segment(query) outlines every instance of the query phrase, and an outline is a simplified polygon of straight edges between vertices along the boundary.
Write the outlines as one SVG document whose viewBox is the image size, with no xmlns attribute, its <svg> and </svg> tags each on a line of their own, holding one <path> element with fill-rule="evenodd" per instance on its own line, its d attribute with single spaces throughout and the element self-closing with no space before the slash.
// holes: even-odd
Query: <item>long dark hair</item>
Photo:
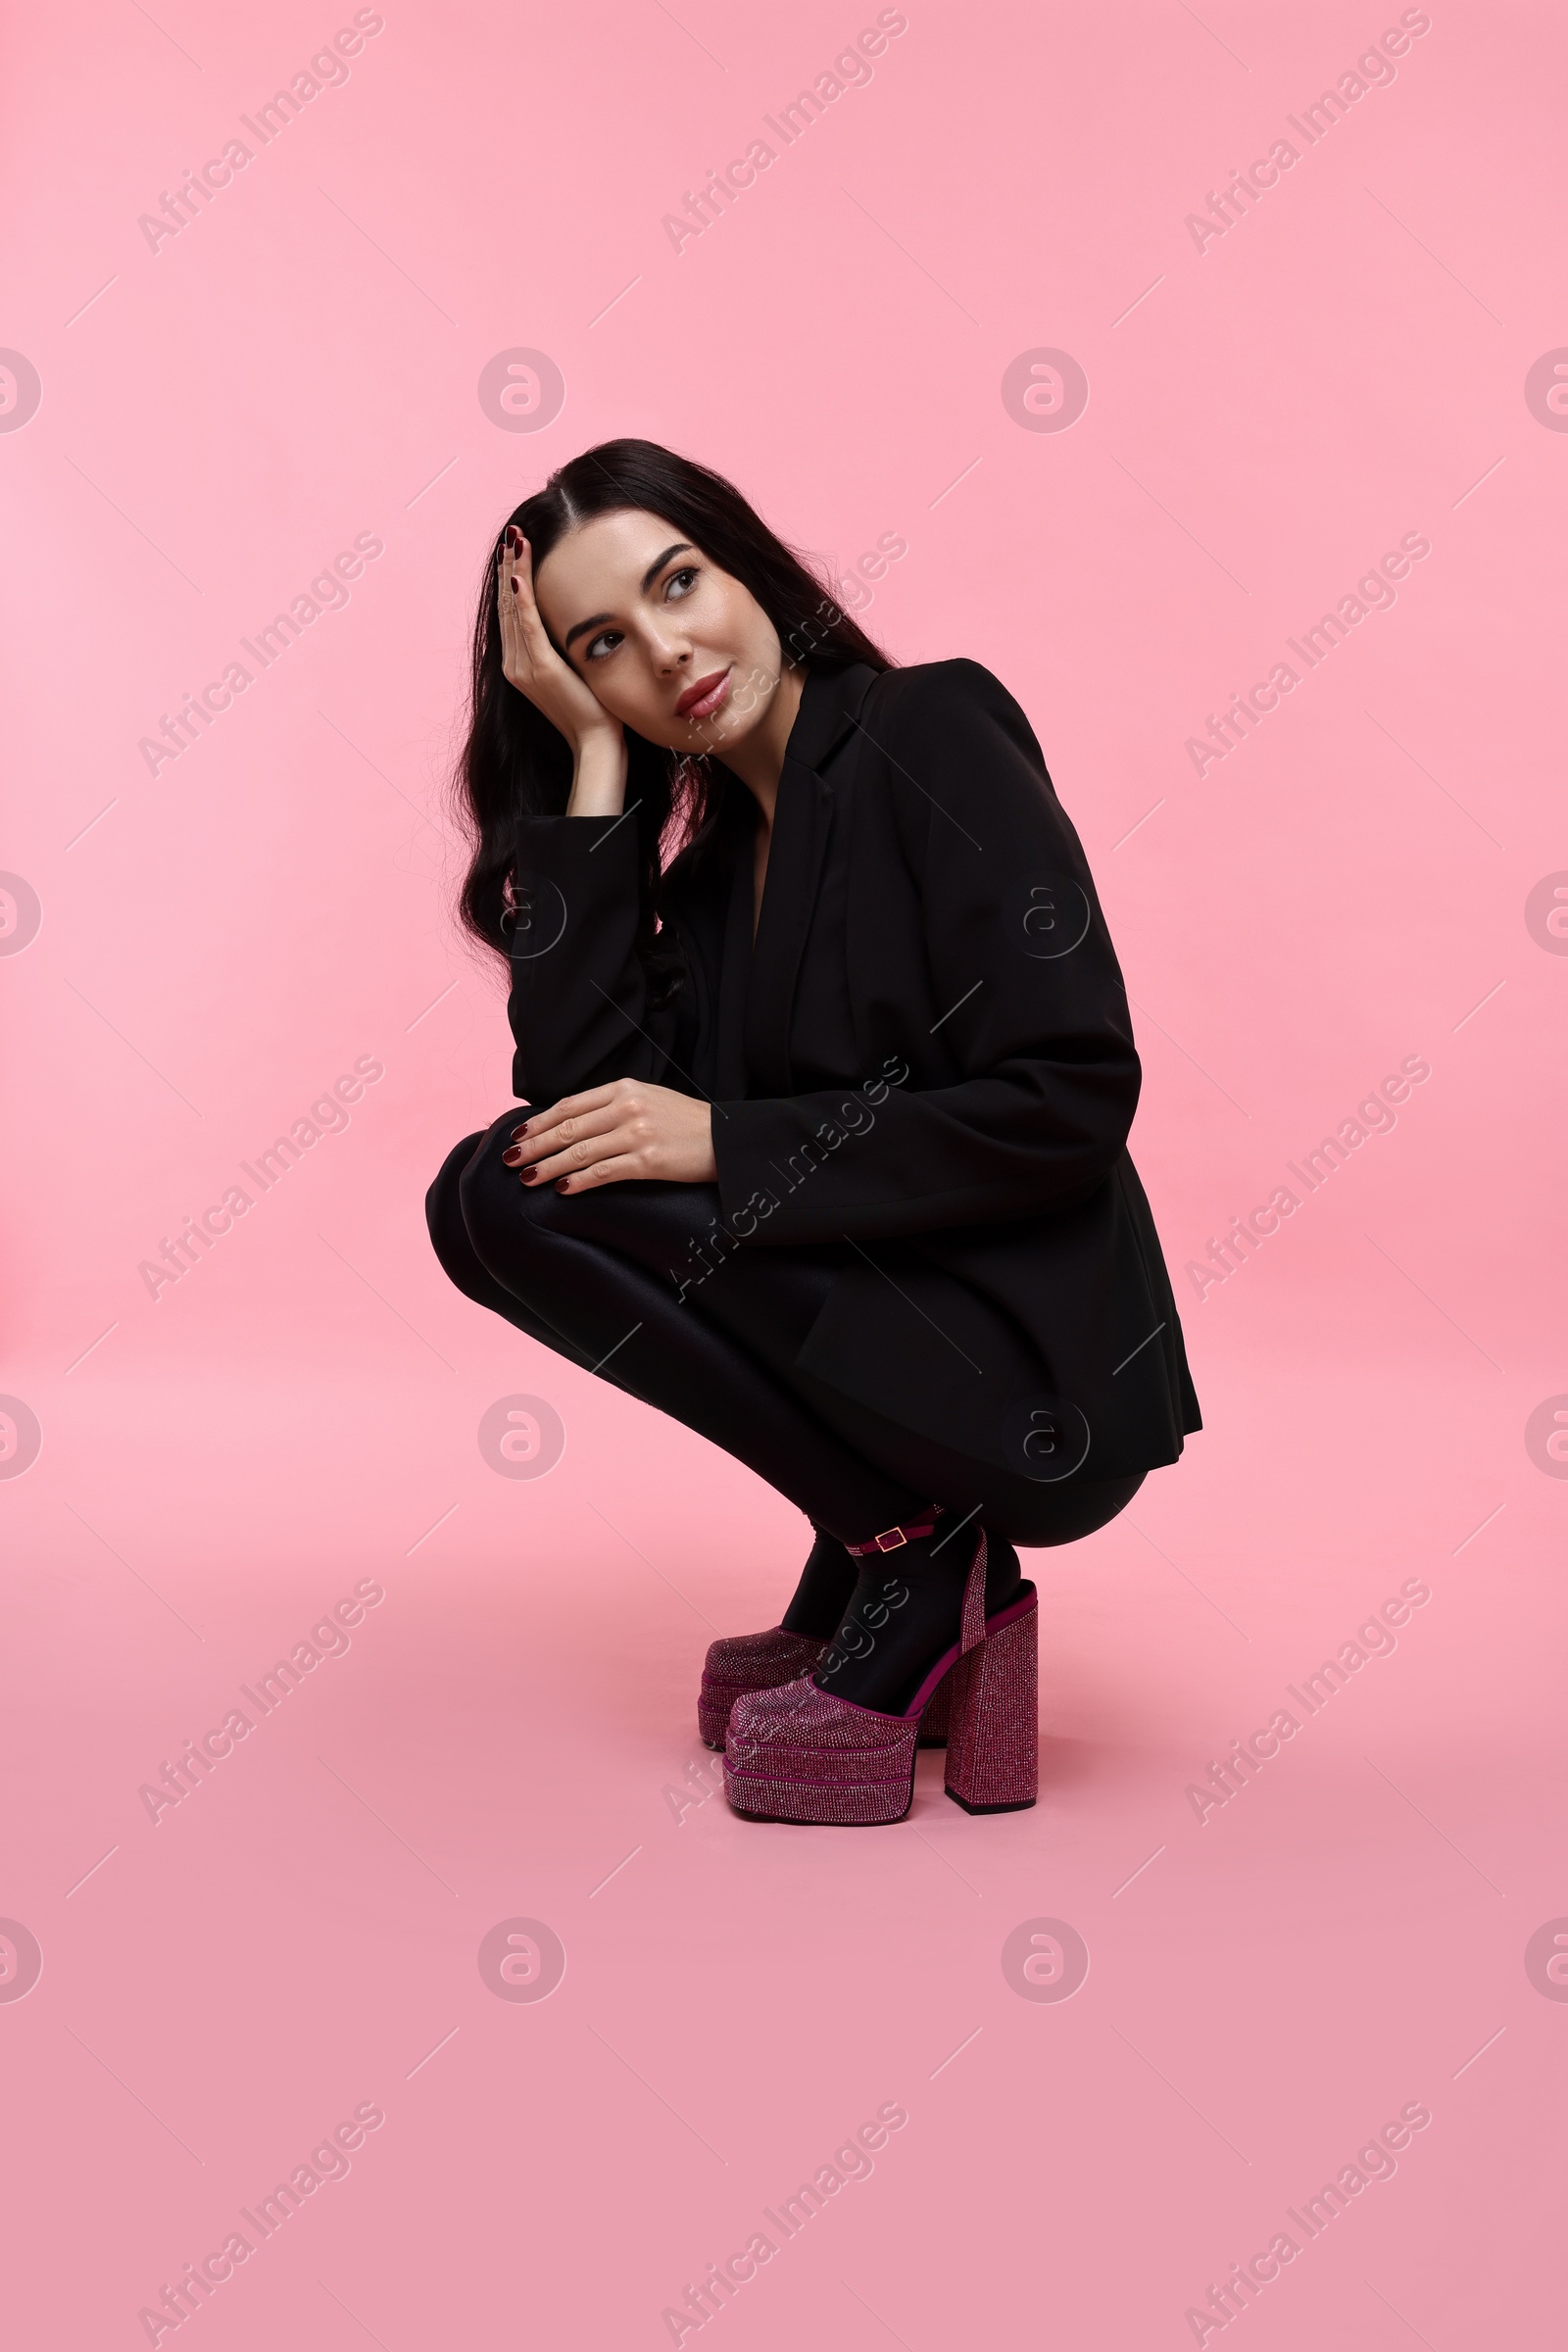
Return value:
<svg viewBox="0 0 1568 2352">
<path fill-rule="evenodd" d="M 732 483 L 706 467 L 647 440 L 625 438 L 600 444 L 564 465 L 508 517 L 529 541 L 535 568 L 571 528 L 607 513 L 640 509 L 658 514 L 750 591 L 775 627 L 786 660 L 832 670 L 859 662 L 885 671 L 893 662 L 842 609 L 801 555 L 775 536 Z M 463 924 L 482 944 L 508 956 L 515 817 L 520 813 L 561 813 L 569 798 L 573 760 L 565 739 L 504 675 L 495 584 L 505 529 L 493 541 L 481 579 L 471 645 L 471 702 L 467 733 L 454 781 L 456 809 L 472 853 L 459 898 Z M 699 856 L 717 819 L 727 773 L 711 759 L 683 760 L 627 729 L 628 768 L 626 803 L 638 834 L 641 876 L 637 951 L 649 974 L 655 1004 L 667 1000 L 680 983 L 679 949 L 659 930 L 665 871 Z"/>
</svg>

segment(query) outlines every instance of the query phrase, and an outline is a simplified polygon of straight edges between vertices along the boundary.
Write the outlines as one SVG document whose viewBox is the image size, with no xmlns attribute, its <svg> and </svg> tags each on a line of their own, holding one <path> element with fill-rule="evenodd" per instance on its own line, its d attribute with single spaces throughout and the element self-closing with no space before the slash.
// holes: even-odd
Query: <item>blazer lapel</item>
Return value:
<svg viewBox="0 0 1568 2352">
<path fill-rule="evenodd" d="M 737 778 L 726 779 L 721 843 L 714 843 L 729 869 L 719 946 L 719 964 L 716 994 L 713 1097 L 719 1102 L 744 1099 L 747 1093 L 745 1023 L 753 947 L 753 920 L 756 802 Z"/>
<path fill-rule="evenodd" d="M 862 701 L 877 672 L 859 662 L 838 672 L 810 670 L 787 746 L 779 785 L 760 919 L 752 956 L 745 1014 L 745 1056 L 754 1095 L 787 1095 L 794 1089 L 789 1035 L 795 989 L 834 813 L 835 786 L 821 771 L 853 729 Z M 740 891 L 750 918 L 755 903 L 751 890 Z"/>
</svg>

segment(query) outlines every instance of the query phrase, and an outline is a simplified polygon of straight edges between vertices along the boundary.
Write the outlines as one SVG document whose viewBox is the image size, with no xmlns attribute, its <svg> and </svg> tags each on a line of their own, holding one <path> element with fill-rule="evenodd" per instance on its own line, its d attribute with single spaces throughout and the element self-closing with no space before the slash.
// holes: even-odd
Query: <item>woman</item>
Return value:
<svg viewBox="0 0 1568 2352">
<path fill-rule="evenodd" d="M 896 669 L 727 481 L 651 443 L 623 439 L 575 458 L 512 515 L 481 593 L 461 793 L 474 847 L 462 904 L 469 929 L 510 957 L 516 1109 L 456 1146 L 427 1197 L 432 1242 L 456 1285 L 543 1344 L 724 1446 L 809 1516 L 816 1539 L 779 1626 L 710 1646 L 698 1709 L 702 1738 L 724 1750 L 728 1800 L 746 1818 L 887 1824 L 909 1811 L 916 1741 L 948 1742 L 947 1792 L 971 1813 L 1019 1809 L 1036 1800 L 1036 1597 L 1012 1548 L 1069 1543 L 1105 1524 L 1200 1423 L 1160 1247 L 1125 1144 L 1141 1082 L 1121 978 L 1083 853 L 1020 708 L 988 670 L 962 660 Z"/>
</svg>

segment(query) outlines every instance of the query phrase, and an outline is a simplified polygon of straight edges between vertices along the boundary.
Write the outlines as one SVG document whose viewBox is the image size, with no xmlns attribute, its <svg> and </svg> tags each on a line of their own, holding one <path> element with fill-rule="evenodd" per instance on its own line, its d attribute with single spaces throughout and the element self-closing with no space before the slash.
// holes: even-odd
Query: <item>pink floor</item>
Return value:
<svg viewBox="0 0 1568 2352">
<path fill-rule="evenodd" d="M 1445 8 L 1254 208 L 1200 247 L 1186 220 L 1412 10 L 910 8 L 874 67 L 682 251 L 662 222 L 858 32 L 821 0 L 801 11 L 393 9 L 329 86 L 171 240 L 137 225 L 336 29 L 292 5 L 264 24 L 174 1 L 22 25 L 5 192 L 18 259 L 0 327 L 11 727 L 0 923 L 7 1131 L 0 1501 L 6 1657 L 0 1788 L 0 2322 L 6 2342 L 82 2352 L 196 2339 L 214 2352 L 664 2344 L 1143 2351 L 1232 2337 L 1259 2352 L 1454 2352 L 1554 2341 L 1568 1939 L 1561 1740 L 1567 1387 L 1558 1185 L 1564 960 L 1561 663 L 1561 17 L 1543 8 Z M 1029 1561 L 1042 1589 L 1044 1775 L 1037 1810 L 977 1821 L 948 1803 L 928 1753 L 908 1821 L 880 1833 L 754 1828 L 728 1815 L 693 1709 L 707 1641 L 772 1622 L 807 1546 L 805 1521 L 722 1455 L 471 1308 L 428 1252 L 419 1196 L 448 1147 L 510 1101 L 502 999 L 452 935 L 457 852 L 443 808 L 471 592 L 495 521 L 561 458 L 622 429 L 668 439 L 733 473 L 775 523 L 859 580 L 865 619 L 905 661 L 973 654 L 1021 696 L 1093 860 L 1133 996 L 1147 1082 L 1132 1144 L 1167 1246 L 1207 1427 L 1099 1538 Z M 174 760 L 138 748 L 358 536 L 378 543 L 352 589 Z M 1407 534 L 1430 552 L 1223 760 L 1187 747 Z M 174 1284 L 139 1271 L 359 1063 L 354 1106 Z M 1289 1173 L 1405 1062 L 1428 1072 L 1314 1192 Z M 1191 1274 L 1234 1217 L 1295 1184 L 1299 1207 L 1222 1283 Z M 1082 367 L 1089 401 L 1066 431 L 1035 430 L 1021 389 L 1045 350 Z M 527 350 L 564 403 L 532 436 L 503 427 L 494 369 Z M 488 1432 L 542 1403 L 564 1447 L 544 1477 L 506 1476 Z M 251 1721 L 175 1802 L 164 1775 L 237 1709 Z M 1219 1802 L 1225 1758 L 1285 1712 L 1293 1732 Z M 264 1713 L 259 1681 L 298 1650 L 300 1684 Z"/>
<path fill-rule="evenodd" d="M 1405 1357 L 1215 1362 L 1206 1385 L 1217 1431 L 1075 1555 L 1043 1556 L 1045 1786 L 1033 1814 L 978 1822 L 948 1803 L 928 1755 L 909 1821 L 881 1834 L 752 1828 L 729 1816 L 692 1724 L 695 1679 L 710 1630 L 766 1622 L 802 1546 L 798 1522 L 708 1450 L 544 1368 L 570 1433 L 559 1470 L 536 1485 L 500 1480 L 479 1457 L 472 1426 L 515 1358 L 428 1289 L 419 1319 L 461 1364 L 451 1375 L 370 1299 L 336 1310 L 332 1340 L 384 1348 L 382 1378 L 206 1396 L 98 1382 L 28 1483 L 26 1565 L 14 1580 L 8 1882 L 45 1969 L 15 2018 L 6 2201 L 34 2243 L 76 2247 L 74 2263 L 27 2263 L 8 2290 L 20 2341 L 130 2342 L 135 2313 L 238 2229 L 256 2249 L 203 2314 L 204 2336 L 231 2346 L 431 2343 L 661 2341 L 661 2313 L 761 2230 L 777 2252 L 736 2290 L 731 2327 L 756 2345 L 984 2342 L 1192 2340 L 1182 2314 L 1284 2230 L 1301 2251 L 1258 2298 L 1261 2341 L 1384 2347 L 1408 2324 L 1435 2346 L 1539 2340 L 1552 2159 L 1546 2074 L 1560 2016 L 1524 1970 L 1526 1936 L 1563 1907 L 1555 1801 L 1560 1624 L 1532 1578 L 1555 1496 L 1496 1426 L 1453 1449 L 1479 1403 L 1463 1366 Z M 246 2216 L 365 2103 L 386 2120 L 268 2243 Z M 543 1922 L 564 1947 L 565 1975 L 540 2005 L 506 1997 L 480 1944 L 512 1921 Z M 267 1719 L 249 1694 L 363 1578 L 385 1597 Z M 1313 1719 L 1290 1691 L 1409 1585 L 1430 1596 Z M 255 1729 L 155 1826 L 138 1788 L 238 1704 Z M 1410 2106 L 1432 2118 L 1313 2241 L 1292 2219 Z M 1283 1706 L 1301 1729 L 1201 1823 L 1188 1786 Z M 1077 1989 L 1047 1942 L 1032 1992 L 1012 1952 L 1036 1922 L 1065 1922 L 1089 1951 Z M 845 2180 L 790 2240 L 768 2216 L 827 2165 Z M 1343 1437 L 1329 1464 L 1298 1402 L 1302 1379 Z M 908 2118 L 870 2158 L 852 2143 L 888 2106 Z M 1500 2275 L 1521 2330 L 1496 2333 Z"/>
</svg>

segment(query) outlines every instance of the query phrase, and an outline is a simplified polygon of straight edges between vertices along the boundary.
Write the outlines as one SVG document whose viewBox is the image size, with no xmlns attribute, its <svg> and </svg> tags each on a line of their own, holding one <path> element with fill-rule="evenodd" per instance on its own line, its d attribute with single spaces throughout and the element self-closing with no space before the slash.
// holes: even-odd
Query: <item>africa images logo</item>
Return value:
<svg viewBox="0 0 1568 2352">
<path fill-rule="evenodd" d="M 683 192 L 684 214 L 665 213 L 661 222 L 677 255 L 720 219 L 789 146 L 793 146 L 849 89 L 866 86 L 873 78 L 871 60 L 882 56 L 891 41 L 908 29 L 908 20 L 899 8 L 882 9 L 874 26 L 864 28 L 790 104 L 780 107 L 778 117 L 764 115 L 762 120 L 773 138 L 758 135 L 722 170 L 710 170 L 701 188 Z"/>
<path fill-rule="evenodd" d="M 351 78 L 349 62 L 385 28 L 385 21 L 374 8 L 358 10 L 352 24 L 341 28 L 270 101 L 257 107 L 255 117 L 241 113 L 239 122 L 256 145 L 237 135 L 229 138 L 219 155 L 209 159 L 198 172 L 186 169 L 176 190 L 160 190 L 158 214 L 142 213 L 137 223 L 153 256 L 189 226 L 259 154 L 284 132 L 305 108 L 328 88 L 339 88 Z"/>
</svg>

